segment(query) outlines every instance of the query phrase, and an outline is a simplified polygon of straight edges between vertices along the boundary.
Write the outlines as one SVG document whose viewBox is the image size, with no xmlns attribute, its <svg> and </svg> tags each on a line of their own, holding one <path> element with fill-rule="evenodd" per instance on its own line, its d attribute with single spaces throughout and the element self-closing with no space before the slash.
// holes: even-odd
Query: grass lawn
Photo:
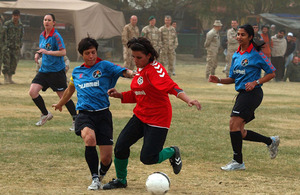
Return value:
<svg viewBox="0 0 300 195">
<path fill-rule="evenodd" d="M 1 75 L 0 96 L 0 194 L 100 194 L 146 194 L 145 183 L 148 175 L 156 171 L 162 171 L 170 177 L 171 183 L 171 188 L 168 194 L 300 194 L 300 83 L 280 82 L 271 81 L 263 85 L 264 99 L 261 105 L 256 111 L 256 119 L 246 125 L 246 128 L 268 136 L 279 135 L 281 139 L 277 159 L 271 160 L 266 146 L 261 143 L 243 141 L 243 153 L 246 171 L 228 172 L 221 171 L 219 167 L 228 163 L 232 158 L 232 152 L 229 134 L 229 125 L 230 113 L 237 93 L 234 89 L 234 85 L 218 85 L 208 82 L 204 79 L 205 63 L 178 60 L 176 68 L 176 76 L 172 77 L 187 94 L 194 99 L 198 99 L 202 105 L 202 111 L 197 111 L 195 107 L 190 108 L 185 103 L 173 96 L 170 96 L 173 108 L 173 118 L 165 146 L 178 145 L 182 151 L 183 169 L 179 175 L 174 175 L 168 161 L 152 166 L 144 165 L 139 161 L 139 157 L 142 140 L 132 146 L 128 169 L 128 188 L 119 190 L 91 192 L 86 190 L 91 181 L 89 170 L 84 157 L 84 144 L 80 137 L 69 131 L 72 121 L 66 107 L 61 113 L 52 109 L 51 105 L 58 101 L 58 96 L 49 89 L 45 92 L 41 92 L 47 107 L 55 117 L 40 128 L 34 125 L 39 119 L 40 113 L 28 94 L 29 86 L 35 74 L 35 66 L 33 61 L 20 61 L 16 75 L 12 78 L 18 83 L 13 85 L 3 85 L 3 75 Z M 111 105 L 110 109 L 113 115 L 114 129 L 114 140 L 116 140 L 120 132 L 131 116 L 134 105 L 130 104 L 122 104 L 116 99 L 111 99 Z M 131 79 L 120 78 L 116 87 L 120 91 L 129 90 Z M 107 182 L 115 177 L 114 164 L 103 181 Z M 221 65 L 217 70 L 217 76 L 224 77 Z M 72 62 L 68 78 L 73 68 L 80 63 Z M 76 96 L 72 98 L 76 102 Z"/>
</svg>

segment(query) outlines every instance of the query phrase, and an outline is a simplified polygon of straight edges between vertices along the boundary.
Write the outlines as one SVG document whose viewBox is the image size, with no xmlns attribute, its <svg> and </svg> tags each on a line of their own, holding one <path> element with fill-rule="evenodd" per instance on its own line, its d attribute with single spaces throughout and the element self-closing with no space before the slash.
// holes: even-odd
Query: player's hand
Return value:
<svg viewBox="0 0 300 195">
<path fill-rule="evenodd" d="M 214 75 L 210 75 L 208 81 L 214 83 L 219 83 L 219 77 L 218 77 Z"/>
<path fill-rule="evenodd" d="M 200 103 L 196 100 L 192 100 L 188 102 L 188 104 L 191 108 L 194 104 L 196 106 L 197 110 L 201 110 L 201 108 L 202 108 Z"/>
<path fill-rule="evenodd" d="M 57 104 L 53 104 L 52 107 L 54 107 L 55 110 L 59 110 L 61 113 L 62 109 L 62 106 L 61 106 Z"/>
<path fill-rule="evenodd" d="M 122 99 L 123 95 L 122 97 L 122 93 L 120 93 L 114 88 L 110 89 L 107 91 L 107 94 L 111 97 L 118 98 Z"/>
<path fill-rule="evenodd" d="M 245 90 L 247 91 L 251 91 L 255 88 L 256 84 L 256 81 L 252 81 L 254 82 L 249 82 L 245 84 Z"/>
</svg>

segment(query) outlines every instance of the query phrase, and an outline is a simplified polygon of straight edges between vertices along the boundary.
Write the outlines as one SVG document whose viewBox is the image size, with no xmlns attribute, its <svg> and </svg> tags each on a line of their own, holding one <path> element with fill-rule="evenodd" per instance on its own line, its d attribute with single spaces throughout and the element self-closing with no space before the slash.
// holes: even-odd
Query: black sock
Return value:
<svg viewBox="0 0 300 195">
<path fill-rule="evenodd" d="M 269 137 L 264 136 L 253 131 L 249 130 L 247 130 L 247 134 L 245 138 L 244 139 L 244 140 L 258 142 L 262 142 L 268 145 L 270 145 L 272 143 L 272 139 Z"/>
<path fill-rule="evenodd" d="M 65 105 L 67 108 L 73 119 L 74 121 L 75 119 L 77 114 L 74 102 L 70 99 Z"/>
<path fill-rule="evenodd" d="M 101 161 L 100 164 L 100 170 L 99 171 L 100 175 L 105 175 L 109 169 L 112 163 L 112 160 L 108 165 L 104 165 Z"/>
<path fill-rule="evenodd" d="M 42 98 L 40 94 L 37 98 L 33 99 L 32 99 L 37 107 L 38 107 L 43 115 L 47 115 L 48 113 L 48 112 L 45 105 L 43 98 Z"/>
<path fill-rule="evenodd" d="M 96 148 L 96 146 L 86 146 L 85 153 L 85 155 L 86 161 L 89 167 L 91 174 L 93 178 L 97 176 L 98 178 L 98 169 L 99 161 L 98 154 Z"/>
<path fill-rule="evenodd" d="M 235 160 L 239 163 L 243 163 L 242 150 L 242 136 L 240 131 L 235 131 L 237 132 L 230 132 L 231 141 L 232 147 L 234 153 L 233 158 Z"/>
</svg>

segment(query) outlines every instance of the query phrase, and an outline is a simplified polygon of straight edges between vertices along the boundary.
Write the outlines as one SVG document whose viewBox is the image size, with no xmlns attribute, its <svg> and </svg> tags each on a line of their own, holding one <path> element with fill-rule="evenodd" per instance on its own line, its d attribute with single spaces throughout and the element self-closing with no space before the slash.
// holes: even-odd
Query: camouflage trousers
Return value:
<svg viewBox="0 0 300 195">
<path fill-rule="evenodd" d="M 19 59 L 20 55 L 20 49 L 16 49 L 6 48 L 3 52 L 3 68 L 2 73 L 5 74 L 11 75 L 15 74 L 15 73 Z"/>
<path fill-rule="evenodd" d="M 1 71 L 3 60 L 3 49 L 4 48 L 0 47 L 0 73 L 1 75 Z"/>
<path fill-rule="evenodd" d="M 170 77 L 173 74 L 174 70 L 174 64 L 175 54 L 176 56 L 175 50 L 171 49 L 162 49 L 160 53 L 160 62 L 167 70 Z"/>
<path fill-rule="evenodd" d="M 127 69 L 133 70 L 135 67 L 135 63 L 132 57 L 132 53 L 131 49 L 127 48 L 129 47 L 123 46 L 123 53 L 124 63 L 124 67 L 129 68 Z"/>
<path fill-rule="evenodd" d="M 225 72 L 227 78 L 229 75 L 230 69 L 231 67 L 232 57 L 236 50 L 230 50 L 232 51 L 228 50 L 227 51 L 226 60 L 227 66 Z"/>
<path fill-rule="evenodd" d="M 206 62 L 207 60 L 206 69 L 206 79 L 208 79 L 209 75 L 215 75 L 215 69 L 216 71 L 218 61 L 217 60 L 218 54 L 217 50 L 215 51 L 207 51 L 207 55 Z"/>
</svg>

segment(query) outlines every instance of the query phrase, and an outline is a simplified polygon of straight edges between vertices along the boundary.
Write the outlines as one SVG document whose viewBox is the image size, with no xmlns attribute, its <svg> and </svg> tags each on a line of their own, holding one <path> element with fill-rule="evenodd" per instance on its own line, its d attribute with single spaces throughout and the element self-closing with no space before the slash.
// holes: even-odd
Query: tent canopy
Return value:
<svg viewBox="0 0 300 195">
<path fill-rule="evenodd" d="M 19 9 L 23 13 L 39 16 L 43 16 L 48 13 L 53 13 L 55 16 L 57 21 L 60 21 L 72 24 L 74 27 L 75 32 L 75 36 L 76 46 L 80 40 L 88 35 L 93 38 L 98 39 L 107 39 L 111 38 L 115 36 L 120 36 L 122 32 L 122 29 L 125 25 L 125 19 L 123 13 L 109 8 L 96 2 L 91 2 L 79 0 L 19 0 L 15 2 L 7 1 L 0 1 L 0 12 L 10 11 L 15 9 Z"/>
<path fill-rule="evenodd" d="M 300 30 L 300 16 L 296 17 L 298 16 L 286 17 L 282 17 L 282 15 L 272 14 L 268 13 L 264 13 L 259 15 L 266 20 L 272 23 L 280 25 L 291 29 Z"/>
</svg>

